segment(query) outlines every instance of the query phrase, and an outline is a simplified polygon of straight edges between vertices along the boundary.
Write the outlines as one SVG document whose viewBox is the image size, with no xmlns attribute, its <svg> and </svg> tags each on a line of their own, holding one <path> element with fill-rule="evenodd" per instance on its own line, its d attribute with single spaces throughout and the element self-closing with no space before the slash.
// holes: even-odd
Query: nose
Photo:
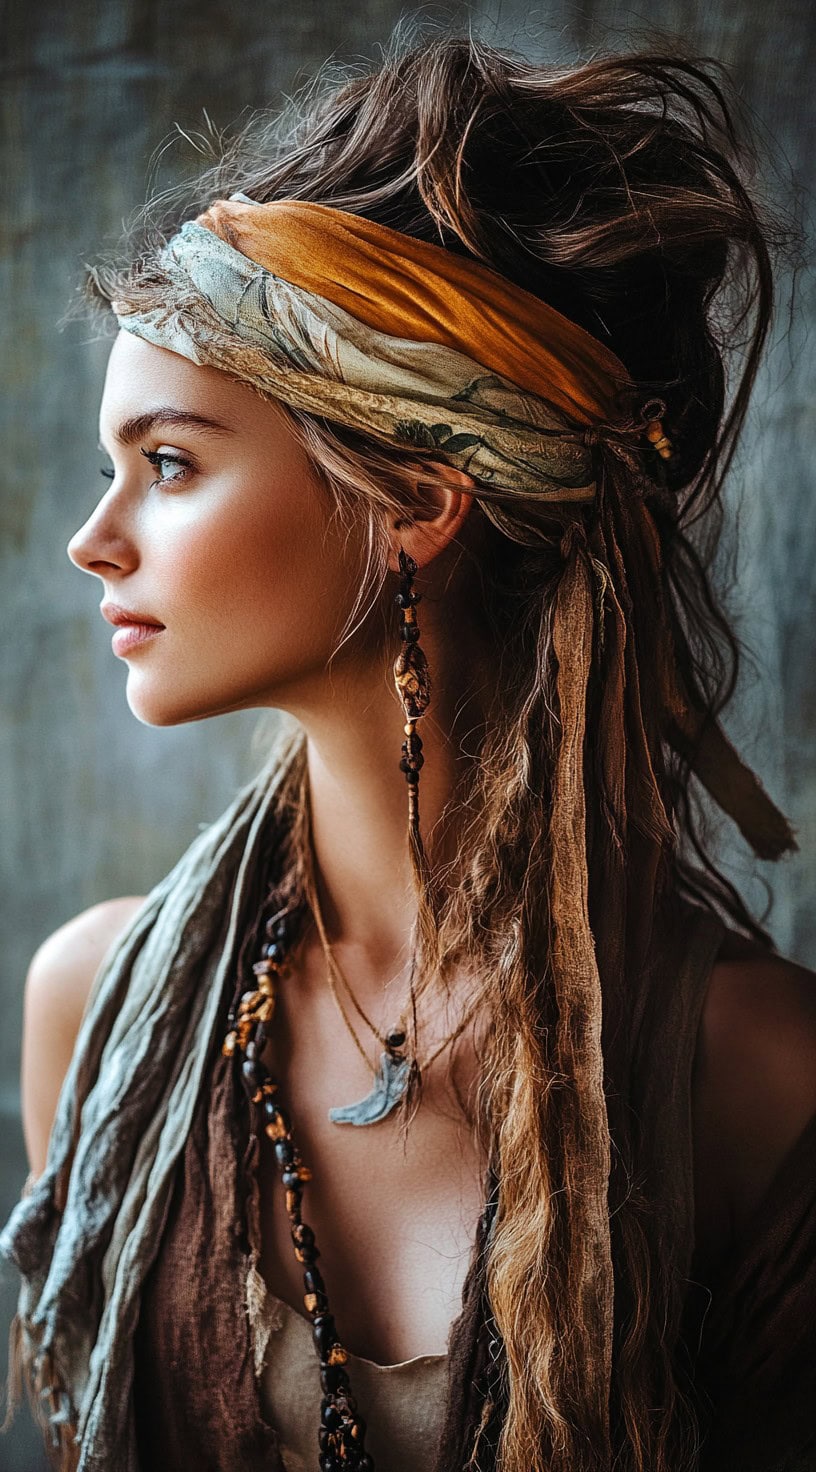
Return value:
<svg viewBox="0 0 816 1472">
<path fill-rule="evenodd" d="M 111 568 L 122 570 L 132 567 L 134 560 L 134 552 L 132 546 L 112 524 L 103 501 L 87 520 L 74 534 L 67 545 L 66 552 L 69 559 L 80 569 L 88 573 L 105 577 Z"/>
</svg>

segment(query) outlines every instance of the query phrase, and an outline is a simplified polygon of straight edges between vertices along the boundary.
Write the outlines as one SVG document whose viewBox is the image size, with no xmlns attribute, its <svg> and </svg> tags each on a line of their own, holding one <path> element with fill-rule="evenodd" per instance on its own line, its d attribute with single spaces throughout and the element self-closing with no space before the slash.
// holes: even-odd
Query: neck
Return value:
<svg viewBox="0 0 816 1472">
<path fill-rule="evenodd" d="M 399 766 L 405 717 L 391 678 L 392 651 L 383 661 L 368 661 L 363 671 L 350 663 L 321 685 L 321 697 L 292 709 L 305 728 L 316 884 L 328 936 L 360 999 L 377 996 L 396 976 L 407 975 L 410 937 L 417 903 L 408 845 L 408 790 Z M 425 758 L 419 786 L 420 829 L 424 845 L 433 862 L 445 864 L 456 854 L 459 832 L 455 802 L 465 788 L 483 712 L 475 671 L 478 667 L 469 637 L 463 633 L 455 653 L 446 649 L 427 613 L 422 626 L 422 645 L 428 657 L 433 683 L 431 705 L 419 724 Z"/>
</svg>

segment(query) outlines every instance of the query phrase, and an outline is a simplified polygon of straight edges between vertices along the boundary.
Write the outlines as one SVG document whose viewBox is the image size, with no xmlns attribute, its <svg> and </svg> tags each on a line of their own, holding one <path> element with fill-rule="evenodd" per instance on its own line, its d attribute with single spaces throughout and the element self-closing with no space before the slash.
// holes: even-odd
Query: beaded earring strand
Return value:
<svg viewBox="0 0 816 1472">
<path fill-rule="evenodd" d="M 244 989 L 244 980 L 240 977 L 228 1016 L 228 1031 L 221 1048 L 226 1058 L 242 1056 L 241 1079 L 252 1109 L 260 1112 L 266 1135 L 271 1139 L 280 1171 L 295 1256 L 303 1268 L 304 1304 L 311 1320 L 314 1346 L 319 1360 L 322 1395 L 318 1439 L 320 1472 L 374 1472 L 374 1460 L 365 1449 L 365 1423 L 357 1408 L 346 1370 L 347 1352 L 339 1341 L 321 1273 L 315 1264 L 320 1255 L 312 1229 L 302 1220 L 301 1203 L 304 1185 L 312 1178 L 296 1146 L 288 1113 L 275 1099 L 279 1087 L 261 1058 L 274 1012 L 278 979 L 290 973 L 287 958 L 303 920 L 304 908 L 302 904 L 274 914 L 265 924 L 266 941 L 260 959 L 252 967 L 257 980 L 256 989 Z"/>
<path fill-rule="evenodd" d="M 416 618 L 416 607 L 422 596 L 412 588 L 418 565 L 401 545 L 398 550 L 400 585 L 395 601 L 402 614 L 400 631 L 403 643 L 394 663 L 393 672 L 397 693 L 402 704 L 405 719 L 400 768 L 405 776 L 408 789 L 408 838 L 415 868 L 424 884 L 428 878 L 428 867 L 419 825 L 419 792 L 420 770 L 424 764 L 423 743 L 416 729 L 416 722 L 424 715 L 430 700 L 431 682 L 426 655 L 419 644 L 420 631 Z M 408 1060 L 408 1067 L 402 1092 L 408 1095 L 409 1105 L 415 1100 L 420 1080 L 416 1056 Z M 415 1039 L 417 1028 L 416 993 L 414 985 L 415 954 L 412 958 L 409 986 L 412 1031 Z"/>
<path fill-rule="evenodd" d="M 409 831 L 416 849 L 421 855 L 422 845 L 419 830 L 419 786 L 420 770 L 424 763 L 421 738 L 416 730 L 416 722 L 424 715 L 430 700 L 431 684 L 426 655 L 419 645 L 420 631 L 416 619 L 416 607 L 422 596 L 412 589 L 418 564 L 400 546 L 398 556 L 401 578 L 400 587 L 395 600 L 402 613 L 401 633 L 403 645 L 394 663 L 394 678 L 397 691 L 403 705 L 405 721 L 400 769 L 404 772 L 408 786 L 409 810 Z"/>
</svg>

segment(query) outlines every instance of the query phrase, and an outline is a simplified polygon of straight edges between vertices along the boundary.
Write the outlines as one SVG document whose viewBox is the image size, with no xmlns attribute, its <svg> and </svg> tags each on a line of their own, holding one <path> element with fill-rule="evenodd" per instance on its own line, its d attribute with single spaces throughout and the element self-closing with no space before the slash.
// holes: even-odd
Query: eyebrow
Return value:
<svg viewBox="0 0 816 1472">
<path fill-rule="evenodd" d="M 230 427 L 218 421 L 196 413 L 176 409 L 170 406 L 163 406 L 153 410 L 124 420 L 115 432 L 114 438 L 117 443 L 128 446 L 134 445 L 160 424 L 197 430 L 202 433 L 220 437 L 235 433 Z M 105 453 L 100 437 L 99 449 Z"/>
</svg>

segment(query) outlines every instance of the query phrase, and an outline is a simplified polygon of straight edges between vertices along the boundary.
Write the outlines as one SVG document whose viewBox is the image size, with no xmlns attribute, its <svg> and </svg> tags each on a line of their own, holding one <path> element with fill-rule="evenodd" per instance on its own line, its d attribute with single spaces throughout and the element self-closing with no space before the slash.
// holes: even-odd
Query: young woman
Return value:
<svg viewBox="0 0 816 1472">
<path fill-rule="evenodd" d="M 734 685 L 738 648 L 711 589 L 704 552 L 770 320 L 772 287 L 765 226 L 734 165 L 738 142 L 726 97 L 705 64 L 645 52 L 551 70 L 469 38 L 392 46 L 380 67 L 310 101 L 296 126 L 248 133 L 201 182 L 199 202 L 92 284 L 115 328 L 99 420 L 111 483 L 67 549 L 74 564 L 100 581 L 134 716 L 164 726 L 259 706 L 287 713 L 264 768 L 149 895 L 95 905 L 40 946 L 27 981 L 22 1095 L 32 1174 L 0 1242 L 23 1276 L 14 1350 L 61 1466 L 90 1469 L 324 1469 L 687 1472 L 816 1467 L 813 1379 L 816 1290 L 816 1023 L 812 972 L 780 957 L 698 838 L 689 783 L 694 773 L 764 858 L 796 848 L 790 827 L 726 739 L 717 718 Z M 728 342 L 716 311 L 723 284 L 744 285 L 754 326 L 735 393 L 725 407 Z"/>
</svg>

